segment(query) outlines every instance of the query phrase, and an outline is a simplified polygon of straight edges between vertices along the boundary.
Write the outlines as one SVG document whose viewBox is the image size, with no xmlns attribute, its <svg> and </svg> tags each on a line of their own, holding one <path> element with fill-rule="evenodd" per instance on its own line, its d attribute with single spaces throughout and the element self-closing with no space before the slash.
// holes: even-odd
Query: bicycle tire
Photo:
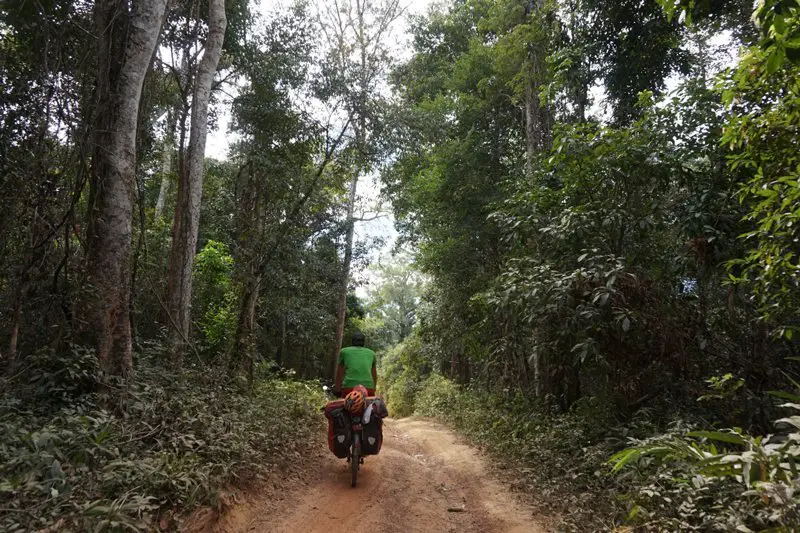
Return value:
<svg viewBox="0 0 800 533">
<path fill-rule="evenodd" d="M 353 440 L 351 458 L 350 464 L 351 468 L 351 487 L 356 487 L 357 483 L 358 472 L 360 464 L 361 446 L 360 433 L 355 433 Z"/>
</svg>

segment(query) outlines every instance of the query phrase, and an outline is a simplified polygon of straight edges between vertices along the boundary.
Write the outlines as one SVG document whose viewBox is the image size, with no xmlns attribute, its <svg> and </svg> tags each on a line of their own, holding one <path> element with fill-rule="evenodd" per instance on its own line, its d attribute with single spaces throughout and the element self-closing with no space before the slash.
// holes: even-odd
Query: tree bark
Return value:
<svg viewBox="0 0 800 533">
<path fill-rule="evenodd" d="M 541 400 L 544 398 L 543 375 L 541 357 L 539 350 L 537 350 L 530 356 L 533 369 L 534 394 L 536 398 Z"/>
<path fill-rule="evenodd" d="M 96 0 L 93 15 L 98 36 L 98 71 L 96 87 L 97 103 L 94 120 L 94 146 L 90 184 L 86 280 L 91 295 L 85 305 L 82 335 L 95 348 L 102 370 L 108 374 L 126 377 L 132 369 L 132 343 L 130 321 L 130 284 L 133 208 L 136 189 L 135 173 L 137 121 L 144 79 L 154 54 L 168 7 L 168 0 L 143 0 L 134 3 L 130 11 L 126 0 Z"/>
<path fill-rule="evenodd" d="M 21 300 L 22 290 L 18 289 L 15 293 L 13 313 L 12 314 L 12 323 L 8 347 L 8 367 L 7 369 L 9 374 L 12 372 L 15 366 L 17 358 L 17 349 L 21 317 Z"/>
<path fill-rule="evenodd" d="M 280 345 L 277 352 L 276 359 L 276 364 L 283 366 L 286 357 L 287 347 L 287 320 L 288 322 L 287 311 L 288 307 L 286 298 L 284 295 L 283 302 L 283 306 L 281 314 L 280 341 Z"/>
<path fill-rule="evenodd" d="M 256 325 L 256 309 L 260 291 L 259 290 L 261 279 L 257 271 L 251 271 L 244 283 L 237 323 L 237 327 L 234 336 L 233 347 L 230 361 L 232 371 L 241 370 L 244 362 L 246 364 L 248 375 L 252 381 L 255 356 L 255 347 L 254 336 Z"/>
<path fill-rule="evenodd" d="M 209 0 L 209 29 L 204 53 L 199 65 L 194 87 L 189 142 L 186 165 L 181 169 L 178 186 L 178 197 L 173 221 L 172 240 L 169 262 L 167 304 L 173 325 L 169 339 L 172 362 L 176 367 L 181 365 L 189 343 L 191 320 L 191 301 L 193 266 L 197 244 L 207 130 L 209 100 L 213 81 L 220 58 L 227 23 L 224 0 Z"/>
<path fill-rule="evenodd" d="M 165 136 L 162 149 L 162 176 L 160 189 L 155 208 L 154 220 L 159 220 L 163 217 L 163 212 L 172 177 L 172 160 L 175 147 L 175 130 L 177 121 L 176 117 L 178 110 L 168 112 Z"/>
<path fill-rule="evenodd" d="M 540 98 L 540 87 L 545 83 L 546 71 L 545 58 L 547 54 L 542 43 L 531 43 L 529 53 L 529 60 L 530 70 L 524 93 L 525 107 L 526 169 L 527 176 L 532 175 L 536 155 L 542 150 L 549 147 L 552 124 L 552 113 L 548 106 L 542 105 Z M 544 5 L 544 0 L 528 0 L 526 7 L 526 17 L 529 19 L 542 10 Z"/>
<path fill-rule="evenodd" d="M 525 128 L 526 150 L 525 172 L 528 177 L 533 175 L 537 154 L 550 147 L 553 118 L 552 111 L 548 106 L 542 104 L 540 97 L 540 87 L 546 82 L 546 69 L 545 60 L 547 52 L 543 42 L 535 42 L 530 45 L 528 58 L 530 71 L 525 88 Z M 540 399 L 544 399 L 547 394 L 551 393 L 554 387 L 553 379 L 553 370 L 550 366 L 548 359 L 537 352 L 533 358 L 534 388 L 536 396 Z M 526 7 L 526 17 L 529 23 L 533 22 L 532 18 L 541 15 L 541 11 L 544 7 L 544 0 L 528 0 Z"/>
<path fill-rule="evenodd" d="M 356 197 L 359 171 L 355 171 L 351 181 L 348 202 L 345 251 L 342 268 L 342 277 L 341 282 L 337 316 L 336 336 L 334 346 L 332 362 L 333 376 L 335 378 L 339 354 L 343 341 L 344 330 L 346 319 L 346 307 L 353 247 L 355 222 L 354 215 Z"/>
<path fill-rule="evenodd" d="M 236 328 L 230 347 L 229 361 L 231 370 L 235 372 L 242 370 L 246 363 L 248 370 L 248 375 L 251 376 L 255 358 L 255 334 L 257 325 L 256 314 L 262 280 L 262 249 L 266 225 L 266 216 L 267 194 L 251 161 L 241 170 L 239 177 L 243 180 L 240 184 L 241 192 L 237 199 L 236 233 L 237 245 L 235 259 L 237 278 L 241 284 L 241 294 Z M 248 168 L 248 172 L 244 173 L 244 168 Z"/>
</svg>

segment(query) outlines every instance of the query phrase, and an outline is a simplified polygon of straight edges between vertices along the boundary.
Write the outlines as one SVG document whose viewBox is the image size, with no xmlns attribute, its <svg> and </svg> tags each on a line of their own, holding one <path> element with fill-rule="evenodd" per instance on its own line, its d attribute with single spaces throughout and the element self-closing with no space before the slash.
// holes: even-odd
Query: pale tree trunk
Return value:
<svg viewBox="0 0 800 533">
<path fill-rule="evenodd" d="M 98 72 L 96 89 L 97 101 L 94 123 L 94 143 L 90 188 L 86 270 L 89 295 L 84 310 L 83 334 L 95 348 L 102 370 L 108 374 L 126 377 L 132 369 L 132 344 L 130 318 L 130 306 L 132 234 L 132 218 L 136 187 L 135 176 L 137 123 L 143 83 L 154 54 L 168 7 L 168 0 L 142 0 L 134 3 L 131 11 L 126 0 L 97 0 L 94 9 L 94 17 L 98 38 Z"/>
<path fill-rule="evenodd" d="M 528 58 L 530 71 L 525 88 L 525 121 L 526 161 L 525 170 L 527 176 L 532 176 L 537 155 L 550 147 L 553 118 L 552 111 L 548 106 L 542 104 L 540 97 L 540 88 L 546 81 L 547 74 L 545 60 L 547 51 L 543 42 L 532 43 Z M 546 357 L 542 357 L 538 350 L 533 357 L 534 386 L 536 396 L 542 399 L 550 392 L 554 385 L 552 381 L 552 371 Z M 541 14 L 544 4 L 544 0 L 528 0 L 526 7 L 526 15 L 529 19 Z"/>
<path fill-rule="evenodd" d="M 155 208 L 154 219 L 156 221 L 161 220 L 172 177 L 172 160 L 175 148 L 175 139 L 176 117 L 177 111 L 170 110 L 168 114 L 165 137 L 162 149 L 162 176 L 160 189 Z"/>
<path fill-rule="evenodd" d="M 14 305 L 12 316 L 12 323 L 8 348 L 8 366 L 9 373 L 13 370 L 17 357 L 17 349 L 21 319 L 21 299 L 22 291 L 17 289 L 15 296 Z"/>
<path fill-rule="evenodd" d="M 542 106 L 539 95 L 539 81 L 532 81 L 526 85 L 525 90 L 526 168 L 526 174 L 530 176 L 533 172 L 536 155 L 542 150 L 547 148 L 550 143 L 551 116 L 550 111 L 546 106 Z M 532 75 L 534 80 L 541 79 L 538 68 L 534 64 Z M 539 58 L 533 58 L 535 62 Z"/>
<path fill-rule="evenodd" d="M 209 0 L 209 30 L 204 53 L 199 65 L 193 92 L 189 145 L 187 151 L 187 161 L 179 176 L 177 202 L 173 221 L 172 240 L 169 262 L 167 304 L 170 316 L 170 351 L 174 365 L 180 366 L 188 346 L 191 321 L 191 299 L 193 266 L 197 245 L 207 129 L 209 103 L 213 81 L 220 57 L 227 23 L 224 0 Z"/>
<path fill-rule="evenodd" d="M 333 355 L 333 376 L 335 377 L 339 354 L 342 346 L 346 319 L 346 307 L 353 248 L 355 221 L 354 214 L 358 180 L 358 170 L 353 175 L 350 185 L 346 225 L 346 238 L 344 256 L 342 268 L 342 275 L 337 314 L 336 334 Z"/>
<path fill-rule="evenodd" d="M 552 112 L 547 106 L 543 106 L 540 99 L 540 88 L 546 79 L 546 68 L 545 59 L 547 52 L 541 43 L 533 43 L 529 52 L 530 73 L 525 88 L 524 98 L 525 102 L 526 173 L 529 177 L 532 174 L 536 155 L 543 149 L 549 148 L 552 123 Z M 544 0 L 528 0 L 526 7 L 526 14 L 529 18 L 533 16 L 543 8 Z"/>
<path fill-rule="evenodd" d="M 332 358 L 333 379 L 336 379 L 340 351 L 342 347 L 346 321 L 347 301 L 354 236 L 355 223 L 354 214 L 358 180 L 362 168 L 358 164 L 353 172 L 349 192 L 346 223 L 346 238 L 342 270 L 343 268 L 337 312 L 336 334 L 334 342 Z M 357 116 L 357 125 L 355 130 L 356 145 L 358 150 L 359 164 L 363 160 L 365 148 L 365 117 L 363 107 L 366 103 L 367 94 L 365 90 L 369 82 L 369 76 L 367 71 L 366 44 L 364 33 L 364 6 L 360 1 L 356 0 L 356 8 L 358 21 L 354 28 L 358 42 L 360 57 L 360 89 L 357 101 L 351 110 L 351 115 Z"/>
</svg>

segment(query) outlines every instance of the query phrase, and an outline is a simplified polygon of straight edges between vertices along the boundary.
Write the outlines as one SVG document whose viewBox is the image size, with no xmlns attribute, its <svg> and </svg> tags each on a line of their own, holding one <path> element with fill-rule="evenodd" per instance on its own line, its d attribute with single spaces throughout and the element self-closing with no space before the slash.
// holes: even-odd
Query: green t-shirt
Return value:
<svg viewBox="0 0 800 533">
<path fill-rule="evenodd" d="M 375 386 L 372 376 L 371 370 L 376 361 L 376 356 L 374 352 L 368 348 L 356 346 L 344 347 L 340 352 L 339 363 L 345 367 L 345 373 L 342 388 L 352 388 L 359 384 L 369 389 L 373 389 Z"/>
</svg>

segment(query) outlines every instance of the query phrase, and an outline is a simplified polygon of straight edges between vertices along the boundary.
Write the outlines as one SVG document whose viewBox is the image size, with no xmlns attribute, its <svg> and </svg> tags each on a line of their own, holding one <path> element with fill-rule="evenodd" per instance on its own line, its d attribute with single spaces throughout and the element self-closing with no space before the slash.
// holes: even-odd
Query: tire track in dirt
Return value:
<svg viewBox="0 0 800 533">
<path fill-rule="evenodd" d="M 203 530 L 230 533 L 417 533 L 541 533 L 547 531 L 545 520 L 534 516 L 508 489 L 490 475 L 484 459 L 472 448 L 464 444 L 449 430 L 431 421 L 411 418 L 387 421 L 384 427 L 384 442 L 380 455 L 367 457 L 359 475 L 358 487 L 351 488 L 348 464 L 328 454 L 320 455 L 307 478 L 300 482 L 278 484 L 261 498 L 239 506 L 235 505 L 213 526 Z"/>
</svg>

